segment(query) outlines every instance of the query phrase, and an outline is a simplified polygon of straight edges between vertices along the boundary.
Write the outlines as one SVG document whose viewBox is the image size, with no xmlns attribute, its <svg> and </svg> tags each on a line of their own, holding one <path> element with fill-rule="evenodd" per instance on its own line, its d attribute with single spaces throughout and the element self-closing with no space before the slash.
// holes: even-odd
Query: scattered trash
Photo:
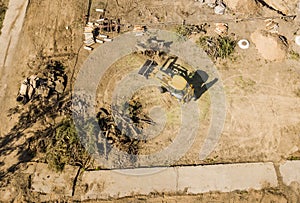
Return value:
<svg viewBox="0 0 300 203">
<path fill-rule="evenodd" d="M 98 12 L 104 12 L 106 10 L 102 9 L 95 9 L 97 13 Z"/>
<path fill-rule="evenodd" d="M 99 34 L 98 37 L 103 38 L 108 38 L 108 36 L 107 35 Z"/>
<path fill-rule="evenodd" d="M 161 53 L 169 53 L 170 46 L 170 42 L 165 42 L 164 40 L 160 40 L 155 37 L 151 38 L 146 40 L 147 41 L 139 42 L 137 43 L 136 47 L 138 51 L 144 54 L 157 54 L 159 55 Z"/>
<path fill-rule="evenodd" d="M 272 19 L 267 19 L 266 21 L 265 19 L 266 25 L 266 30 L 271 33 L 275 33 L 278 34 L 279 30 L 279 23 L 276 22 Z"/>
<path fill-rule="evenodd" d="M 216 0 L 204 0 L 203 3 L 207 5 L 211 8 L 214 8 L 216 5 Z"/>
<path fill-rule="evenodd" d="M 104 38 L 102 39 L 106 42 L 111 42 L 113 40 L 109 38 Z"/>
<path fill-rule="evenodd" d="M 138 37 L 139 36 L 143 36 L 145 34 L 143 32 L 139 32 L 134 35 Z"/>
<path fill-rule="evenodd" d="M 89 39 L 84 41 L 84 42 L 86 46 L 90 46 L 94 44 L 95 44 L 95 42 L 93 38 L 91 38 Z"/>
<path fill-rule="evenodd" d="M 299 47 L 300 45 L 300 35 L 296 36 L 295 37 L 295 42 Z"/>
<path fill-rule="evenodd" d="M 84 46 L 84 49 L 90 51 L 94 50 L 93 49 L 93 48 L 88 46 Z"/>
<path fill-rule="evenodd" d="M 146 30 L 146 26 L 135 25 L 133 29 L 134 32 L 136 32 L 135 36 L 143 36 Z"/>
<path fill-rule="evenodd" d="M 133 31 L 140 32 L 144 32 L 146 27 L 144 26 L 138 25 L 134 25 Z"/>
<path fill-rule="evenodd" d="M 215 27 L 215 31 L 218 35 L 223 36 L 228 34 L 228 24 L 226 23 L 215 23 L 216 29 Z"/>
<path fill-rule="evenodd" d="M 223 3 L 221 3 L 217 5 L 214 9 L 215 14 L 222 15 L 225 13 L 226 7 Z"/>
<path fill-rule="evenodd" d="M 84 49 L 91 51 L 93 50 L 93 47 L 90 47 L 96 43 L 101 44 L 105 42 L 110 42 L 113 40 L 107 36 L 108 33 L 115 32 L 119 33 L 120 31 L 120 21 L 118 18 L 117 20 L 105 18 L 103 13 L 102 15 L 101 13 L 100 19 L 95 19 L 90 21 L 86 23 L 86 25 L 84 29 L 84 45 L 85 43 Z M 94 11 L 104 13 L 106 9 L 102 9 L 98 8 Z"/>
<path fill-rule="evenodd" d="M 99 39 L 96 39 L 96 43 L 103 43 L 105 42 Z"/>
<path fill-rule="evenodd" d="M 250 46 L 250 44 L 248 40 L 244 39 L 243 39 L 238 42 L 238 46 L 242 49 L 248 49 Z"/>
</svg>

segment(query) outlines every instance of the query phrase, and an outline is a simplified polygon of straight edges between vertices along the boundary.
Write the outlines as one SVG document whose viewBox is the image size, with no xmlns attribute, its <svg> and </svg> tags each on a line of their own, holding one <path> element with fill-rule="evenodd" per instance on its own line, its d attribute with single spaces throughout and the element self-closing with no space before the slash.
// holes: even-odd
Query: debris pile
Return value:
<svg viewBox="0 0 300 203">
<path fill-rule="evenodd" d="M 279 23 L 278 23 L 272 19 L 267 19 L 266 21 L 265 19 L 266 25 L 266 30 L 271 33 L 278 34 L 279 30 Z"/>
<path fill-rule="evenodd" d="M 108 33 L 117 32 L 115 33 L 120 33 L 120 21 L 118 18 L 117 20 L 105 18 L 104 16 L 105 10 L 103 9 L 96 9 L 96 12 L 100 12 L 103 13 L 100 17 L 100 18 L 95 20 L 91 22 L 87 22 L 87 23 L 84 29 L 84 45 L 85 43 L 84 49 L 91 51 L 92 50 L 93 50 L 92 44 L 93 46 L 96 42 L 97 43 L 101 44 L 105 42 L 110 42 L 113 40 L 112 39 L 108 37 Z"/>
<path fill-rule="evenodd" d="M 228 35 L 228 24 L 226 23 L 215 23 L 216 28 L 215 29 L 215 33 L 216 33 L 220 36 L 224 36 Z"/>
<path fill-rule="evenodd" d="M 136 46 L 138 52 L 142 53 L 143 54 L 151 56 L 156 54 L 159 55 L 164 53 L 168 53 L 169 51 L 171 42 L 166 42 L 163 40 L 159 40 L 155 37 L 145 40 L 147 41 L 138 42 Z"/>
<path fill-rule="evenodd" d="M 33 75 L 25 79 L 22 83 L 16 100 L 21 103 L 25 104 L 31 100 L 33 100 L 36 98 L 49 98 L 54 95 L 58 96 L 64 92 L 66 86 L 67 80 L 67 78 L 60 64 L 54 63 L 56 64 L 48 65 L 46 68 L 41 74 Z"/>
<path fill-rule="evenodd" d="M 143 36 L 146 31 L 146 26 L 136 25 L 135 25 L 133 29 L 133 30 L 136 34 L 136 36 Z"/>
<path fill-rule="evenodd" d="M 142 112 L 142 105 L 136 101 L 130 100 L 127 107 L 128 107 L 127 112 L 119 112 L 116 110 L 108 110 L 102 107 L 96 116 L 102 133 L 106 139 L 107 143 L 112 145 L 116 147 L 120 150 L 126 152 L 130 154 L 138 154 L 138 146 L 141 141 L 142 131 L 143 126 L 149 124 L 153 125 L 154 122 Z"/>
</svg>

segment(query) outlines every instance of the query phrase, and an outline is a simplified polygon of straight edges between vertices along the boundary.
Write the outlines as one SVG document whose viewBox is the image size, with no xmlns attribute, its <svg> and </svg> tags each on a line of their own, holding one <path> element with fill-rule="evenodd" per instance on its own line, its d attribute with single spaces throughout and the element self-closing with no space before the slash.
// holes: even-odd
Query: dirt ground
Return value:
<svg viewBox="0 0 300 203">
<path fill-rule="evenodd" d="M 295 58 L 288 53 L 285 59 L 281 61 L 267 61 L 261 57 L 254 44 L 250 41 L 250 48 L 245 51 L 236 47 L 233 55 L 226 59 L 220 59 L 215 62 L 225 89 L 226 97 L 226 119 L 222 134 L 214 151 L 203 161 L 199 161 L 199 152 L 210 125 L 211 114 L 210 109 L 209 94 L 205 93 L 198 101 L 201 111 L 201 126 L 195 141 L 189 152 L 174 165 L 181 165 L 270 161 L 275 163 L 290 159 L 300 159 L 300 79 L 299 56 Z M 0 96 L 2 117 L 0 117 L 1 149 L 0 161 L 2 185 L 7 185 L 8 181 L 5 177 L 12 177 L 21 162 L 38 160 L 24 156 L 27 147 L 26 143 L 32 135 L 32 131 L 45 128 L 39 121 L 34 127 L 27 129 L 20 134 L 10 131 L 19 119 L 17 114 L 9 115 L 9 109 L 13 108 L 18 105 L 15 99 L 22 80 L 36 71 L 40 65 L 51 59 L 60 61 L 66 66 L 69 79 L 67 91 L 72 90 L 72 85 L 80 68 L 90 53 L 83 49 L 83 33 L 85 18 L 88 8 L 88 2 L 73 0 L 33 0 L 28 4 L 25 20 L 13 61 L 5 80 L 1 79 L 1 86 L 4 87 L 3 81 L 7 82 L 6 94 Z M 250 39 L 250 35 L 257 29 L 265 29 L 265 22 L 260 17 L 281 16 L 276 12 L 261 6 L 254 15 L 245 15 L 228 12 L 224 15 L 215 15 L 212 9 L 190 0 L 172 1 L 150 1 L 146 0 L 136 1 L 132 0 L 100 1 L 92 0 L 92 9 L 99 5 L 105 6 L 107 11 L 106 15 L 120 19 L 124 29 L 131 25 L 146 25 L 150 28 L 156 28 L 174 30 L 174 25 L 184 22 L 198 24 L 207 22 L 211 26 L 207 34 L 212 34 L 213 27 L 215 22 L 228 22 L 229 32 L 236 39 Z M 163 196 L 141 197 L 117 200 L 119 202 L 276 202 L 295 202 L 294 195 L 290 195 L 285 189 L 279 191 L 259 191 L 205 194 L 197 196 Z M 161 96 L 156 89 L 140 91 L 137 96 L 146 107 L 150 109 L 152 105 L 161 104 L 175 117 L 173 124 L 166 127 L 163 136 L 157 137 L 145 145 L 142 152 L 146 154 L 165 147 L 172 142 L 176 131 L 176 122 L 178 122 L 177 102 L 167 95 Z M 118 82 L 127 71 L 138 69 L 145 60 L 144 56 L 131 55 L 115 63 L 106 74 L 98 89 L 98 106 L 107 105 L 110 99 L 111 93 L 110 89 L 116 86 Z M 294 37 L 298 30 L 299 22 L 295 20 L 275 18 L 279 25 L 279 33 L 287 38 L 290 50 L 300 54 L 300 47 L 295 44 Z"/>
</svg>

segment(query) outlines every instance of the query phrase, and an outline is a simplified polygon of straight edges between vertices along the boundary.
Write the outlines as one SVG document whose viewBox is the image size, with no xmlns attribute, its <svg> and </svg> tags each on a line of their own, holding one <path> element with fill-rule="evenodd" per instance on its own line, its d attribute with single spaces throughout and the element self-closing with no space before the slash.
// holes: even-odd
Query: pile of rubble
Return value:
<svg viewBox="0 0 300 203">
<path fill-rule="evenodd" d="M 138 152 L 138 145 L 140 141 L 139 139 L 135 139 L 130 135 L 134 135 L 138 134 L 137 129 L 130 125 L 131 121 L 130 118 L 125 118 L 122 116 L 118 114 L 113 114 L 105 108 L 101 108 L 97 115 L 98 123 L 100 127 L 102 134 L 102 136 L 104 136 L 106 143 L 117 148 L 118 150 L 126 152 L 130 154 L 137 154 Z M 118 123 L 116 122 L 119 121 Z"/>
<path fill-rule="evenodd" d="M 49 98 L 54 95 L 58 96 L 64 92 L 66 85 L 67 81 L 67 77 L 62 69 L 58 69 L 54 68 L 57 66 L 48 65 L 44 72 L 36 75 L 32 75 L 24 80 L 22 83 L 16 100 L 21 103 L 24 104 L 28 102 L 37 98 Z"/>
<path fill-rule="evenodd" d="M 103 9 L 96 9 L 96 13 L 97 12 L 103 13 L 103 15 L 100 15 L 100 18 L 95 20 L 94 22 L 88 22 L 85 27 L 84 30 L 84 39 L 85 37 L 84 44 L 85 44 L 84 49 L 91 51 L 94 48 L 91 46 L 97 43 L 101 44 L 105 42 L 110 42 L 113 40 L 105 33 L 117 32 L 115 33 L 120 33 L 120 20 L 114 20 L 106 18 L 104 18 L 104 15 L 105 10 Z"/>
<path fill-rule="evenodd" d="M 153 125 L 156 123 L 144 113 L 141 103 L 135 100 L 131 100 L 125 104 L 125 110 L 120 112 L 120 110 L 116 110 L 116 107 L 112 107 L 108 109 L 101 108 L 96 117 L 98 121 L 98 124 L 106 142 L 122 151 L 126 152 L 130 154 L 138 154 L 138 146 L 142 140 L 146 140 L 141 137 L 143 128 L 149 125 Z"/>
<path fill-rule="evenodd" d="M 172 42 L 165 42 L 164 40 L 160 40 L 155 37 L 151 37 L 153 38 L 150 38 L 145 41 L 139 41 L 136 46 L 137 52 L 146 55 L 151 56 L 156 54 L 159 55 L 164 53 L 168 53 L 170 49 L 170 43 Z"/>
</svg>

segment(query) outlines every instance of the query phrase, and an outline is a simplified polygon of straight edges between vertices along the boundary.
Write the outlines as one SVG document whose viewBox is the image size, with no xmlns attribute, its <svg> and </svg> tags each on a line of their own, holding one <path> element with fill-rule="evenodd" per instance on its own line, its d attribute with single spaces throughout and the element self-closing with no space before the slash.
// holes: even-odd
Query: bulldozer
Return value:
<svg viewBox="0 0 300 203">
<path fill-rule="evenodd" d="M 169 57 L 160 68 L 157 62 L 153 60 L 147 59 L 145 63 L 139 68 L 138 74 L 143 75 L 146 79 L 153 78 L 158 79 L 161 85 L 160 89 L 161 93 L 169 92 L 173 96 L 179 100 L 180 102 L 185 103 L 189 102 L 194 96 L 194 88 L 193 79 L 196 73 L 189 71 L 184 67 L 176 63 L 178 57 Z"/>
</svg>

